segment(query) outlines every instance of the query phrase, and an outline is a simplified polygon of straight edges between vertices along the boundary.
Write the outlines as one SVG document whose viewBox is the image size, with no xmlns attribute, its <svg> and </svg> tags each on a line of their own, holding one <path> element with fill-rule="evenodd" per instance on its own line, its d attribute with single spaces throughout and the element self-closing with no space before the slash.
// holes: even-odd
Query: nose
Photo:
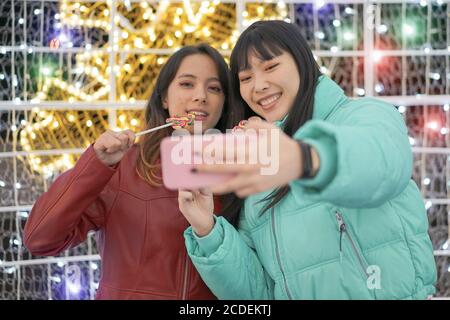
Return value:
<svg viewBox="0 0 450 320">
<path fill-rule="evenodd" d="M 269 87 L 269 83 L 268 82 L 264 76 L 258 75 L 259 76 L 255 76 L 255 81 L 254 90 L 258 93 L 266 91 Z"/>
<path fill-rule="evenodd" d="M 198 88 L 194 93 L 193 97 L 193 101 L 196 102 L 200 102 L 198 103 L 205 104 L 206 102 L 206 93 L 204 89 L 205 88 Z"/>
</svg>

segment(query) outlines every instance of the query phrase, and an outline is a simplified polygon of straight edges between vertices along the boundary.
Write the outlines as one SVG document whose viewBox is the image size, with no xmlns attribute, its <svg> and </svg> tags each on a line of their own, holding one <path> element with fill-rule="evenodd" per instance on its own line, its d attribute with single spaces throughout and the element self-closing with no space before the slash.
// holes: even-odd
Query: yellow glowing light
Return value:
<svg viewBox="0 0 450 320">
<path fill-rule="evenodd" d="M 136 126 L 138 125 L 138 123 L 137 119 L 132 119 L 131 121 L 131 125 Z"/>
<path fill-rule="evenodd" d="M 204 27 L 202 30 L 204 35 L 207 37 L 211 36 L 211 32 L 209 31 L 208 27 Z"/>
<path fill-rule="evenodd" d="M 89 127 L 90 127 L 94 124 L 93 123 L 91 120 L 87 120 L 86 122 L 86 126 Z"/>
<path fill-rule="evenodd" d="M 123 123 L 124 121 L 125 123 L 126 118 L 127 117 L 123 114 L 122 113 L 119 117 L 119 121 Z"/>
<path fill-rule="evenodd" d="M 143 46 L 143 42 L 142 38 L 136 38 L 134 41 L 134 45 L 139 48 L 142 48 Z"/>
<path fill-rule="evenodd" d="M 53 127 L 56 128 L 60 127 L 59 126 L 59 122 L 58 121 L 54 121 L 53 123 Z"/>
<path fill-rule="evenodd" d="M 191 33 L 195 31 L 196 30 L 196 26 L 190 25 L 185 25 L 183 28 L 186 33 Z"/>
</svg>

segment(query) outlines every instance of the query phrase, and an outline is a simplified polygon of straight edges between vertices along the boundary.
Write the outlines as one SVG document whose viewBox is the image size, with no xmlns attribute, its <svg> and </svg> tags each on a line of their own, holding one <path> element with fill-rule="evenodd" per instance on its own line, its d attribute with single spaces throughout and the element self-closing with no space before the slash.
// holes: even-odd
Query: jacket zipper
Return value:
<svg viewBox="0 0 450 320">
<path fill-rule="evenodd" d="M 185 266 L 184 270 L 183 287 L 182 296 L 182 300 L 186 300 L 187 296 L 188 278 L 188 255 L 186 254 Z"/>
<path fill-rule="evenodd" d="M 278 244 L 276 233 L 275 224 L 275 219 L 274 208 L 271 209 L 272 217 L 272 228 L 275 244 L 275 245 L 277 260 L 281 273 L 283 277 L 285 288 L 287 294 L 289 299 L 292 300 L 292 296 L 289 290 L 287 283 L 286 277 L 282 266 L 281 261 Z"/>
<path fill-rule="evenodd" d="M 364 273 L 367 279 L 369 275 L 365 266 L 364 260 L 356 245 L 347 229 L 347 227 L 344 220 L 342 216 L 339 212 L 336 211 L 336 218 L 338 223 L 340 234 L 340 240 L 339 247 L 341 258 L 342 256 L 342 243 L 343 233 L 346 233 L 350 242 L 352 249 L 353 250 Z"/>
</svg>

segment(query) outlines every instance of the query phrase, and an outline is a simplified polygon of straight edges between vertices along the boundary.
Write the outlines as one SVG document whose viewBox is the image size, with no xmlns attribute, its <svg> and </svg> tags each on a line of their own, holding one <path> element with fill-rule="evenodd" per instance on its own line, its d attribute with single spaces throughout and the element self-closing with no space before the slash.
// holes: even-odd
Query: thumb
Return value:
<svg viewBox="0 0 450 320">
<path fill-rule="evenodd" d="M 199 189 L 200 194 L 204 196 L 212 196 L 212 191 L 208 188 L 201 188 L 203 189 Z"/>
<path fill-rule="evenodd" d="M 185 190 L 179 190 L 179 194 L 178 199 L 180 201 L 184 201 L 188 202 L 193 201 L 193 195 L 191 191 Z"/>
</svg>

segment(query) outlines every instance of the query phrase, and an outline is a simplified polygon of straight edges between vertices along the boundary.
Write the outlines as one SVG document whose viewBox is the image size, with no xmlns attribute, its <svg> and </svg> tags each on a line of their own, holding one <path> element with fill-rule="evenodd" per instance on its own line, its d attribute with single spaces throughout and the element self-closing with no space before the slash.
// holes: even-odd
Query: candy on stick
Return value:
<svg viewBox="0 0 450 320">
<path fill-rule="evenodd" d="M 136 133 L 136 136 L 139 136 L 148 133 L 156 131 L 163 128 L 171 126 L 175 129 L 179 129 L 184 128 L 188 126 L 193 125 L 195 117 L 195 115 L 191 113 L 188 113 L 187 116 L 181 117 L 177 116 L 166 119 L 166 124 L 156 127 L 143 131 Z"/>
<path fill-rule="evenodd" d="M 191 113 L 189 113 L 185 116 L 177 116 L 166 119 L 166 123 L 172 123 L 172 127 L 175 129 L 178 129 L 185 128 L 185 127 L 193 125 L 195 119 L 195 115 Z"/>
</svg>

